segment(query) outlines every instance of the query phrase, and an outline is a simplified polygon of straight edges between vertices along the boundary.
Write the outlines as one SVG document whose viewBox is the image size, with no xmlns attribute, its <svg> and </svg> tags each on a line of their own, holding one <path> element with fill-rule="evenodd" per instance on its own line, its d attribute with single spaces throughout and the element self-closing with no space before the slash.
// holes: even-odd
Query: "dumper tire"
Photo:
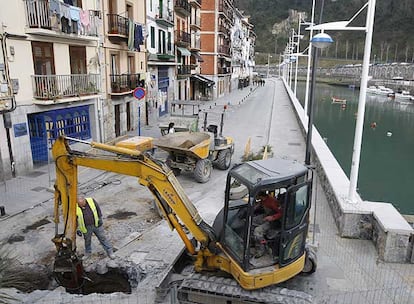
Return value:
<svg viewBox="0 0 414 304">
<path fill-rule="evenodd" d="M 217 167 L 222 170 L 226 170 L 230 167 L 231 163 L 232 154 L 230 149 L 226 149 L 218 152 L 217 161 Z"/>
<path fill-rule="evenodd" d="M 206 183 L 210 178 L 212 169 L 212 165 L 210 160 L 208 159 L 201 159 L 196 162 L 194 173 L 195 180 L 200 183 Z"/>
</svg>

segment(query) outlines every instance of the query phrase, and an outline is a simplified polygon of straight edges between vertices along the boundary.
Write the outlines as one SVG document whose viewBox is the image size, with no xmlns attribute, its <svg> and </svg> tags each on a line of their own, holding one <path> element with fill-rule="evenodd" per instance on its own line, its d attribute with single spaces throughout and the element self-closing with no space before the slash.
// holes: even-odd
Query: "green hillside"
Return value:
<svg viewBox="0 0 414 304">
<path fill-rule="evenodd" d="M 414 0 L 377 0 L 374 28 L 372 56 L 378 62 L 414 62 Z M 297 29 L 298 23 L 297 19 L 289 19 L 289 9 L 307 13 L 310 22 L 312 0 L 235 0 L 235 5 L 246 15 L 251 15 L 250 22 L 254 25 L 254 29 L 257 35 L 256 52 L 277 54 L 282 53 L 287 43 L 288 31 L 287 24 Z M 335 42 L 322 56 L 334 58 L 353 60 L 361 60 L 363 56 L 364 42 L 364 32 L 329 32 Z M 323 1 L 322 23 L 334 21 L 348 20 L 369 0 L 316 0 L 315 23 L 319 23 L 321 12 L 321 5 Z M 366 18 L 366 9 L 353 23 L 353 25 L 364 26 Z M 305 46 L 309 43 L 306 38 L 300 43 Z"/>
</svg>

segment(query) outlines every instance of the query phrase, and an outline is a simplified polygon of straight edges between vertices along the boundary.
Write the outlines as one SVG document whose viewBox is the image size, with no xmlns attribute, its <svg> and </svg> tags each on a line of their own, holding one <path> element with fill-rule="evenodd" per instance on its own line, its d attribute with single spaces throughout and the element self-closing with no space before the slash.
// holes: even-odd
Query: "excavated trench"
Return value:
<svg viewBox="0 0 414 304">
<path fill-rule="evenodd" d="M 86 275 L 89 280 L 85 280 L 83 285 L 80 289 L 72 290 L 67 290 L 68 293 L 75 294 L 81 294 L 86 295 L 94 293 L 104 294 L 118 292 L 131 293 L 131 284 L 128 278 L 128 274 L 119 269 L 112 269 L 102 275 L 95 272 L 87 272 Z M 30 293 L 36 290 L 54 290 L 57 286 L 52 274 L 48 270 L 43 267 L 36 266 L 30 269 L 26 267 L 19 268 L 15 268 L 13 276 L 13 282 L 7 287 L 13 287 L 24 293 Z"/>
<path fill-rule="evenodd" d="M 0 282 L 0 288 L 3 287 L 15 288 L 21 292 L 28 294 L 37 290 L 54 290 L 59 286 L 53 275 L 51 263 L 55 257 L 55 252 L 53 250 L 36 263 L 26 264 L 22 264 L 15 259 L 13 254 L 6 254 L 0 255 L 0 278 L 7 278 L 7 282 L 4 280 Z M 84 280 L 82 287 L 76 290 L 65 290 L 69 293 L 87 295 L 92 293 L 105 294 L 117 292 L 131 293 L 131 289 L 135 287 L 144 279 L 146 275 L 145 271 L 138 266 L 127 263 L 124 263 L 116 269 L 100 263 L 95 264 L 85 269 L 85 275 L 87 279 Z M 11 235 L 6 242 L 10 244 L 25 242 L 27 232 L 34 231 L 43 226 L 50 223 L 49 219 L 44 218 L 32 224 L 25 227 L 22 232 Z M 133 212 L 118 212 L 110 217 L 118 219 L 123 219 L 137 215 Z M 2 269 L 1 265 L 9 265 Z"/>
</svg>

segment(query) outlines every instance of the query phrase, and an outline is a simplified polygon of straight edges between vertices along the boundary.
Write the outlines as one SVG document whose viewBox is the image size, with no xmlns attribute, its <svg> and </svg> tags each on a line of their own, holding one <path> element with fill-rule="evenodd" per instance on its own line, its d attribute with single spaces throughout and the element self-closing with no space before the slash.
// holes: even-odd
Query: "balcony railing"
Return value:
<svg viewBox="0 0 414 304">
<path fill-rule="evenodd" d="M 179 76 L 183 76 L 190 75 L 191 73 L 191 65 L 181 65 L 177 66 L 177 73 Z"/>
<path fill-rule="evenodd" d="M 168 10 L 169 11 L 166 11 L 160 10 L 158 15 L 155 16 L 156 23 L 165 26 L 170 27 L 174 26 L 174 21 L 172 12 Z"/>
<path fill-rule="evenodd" d="M 51 7 L 49 4 L 49 0 L 24 0 L 26 16 L 26 23 L 33 33 L 33 29 L 42 29 L 51 30 L 58 33 L 75 35 L 80 36 L 98 36 L 98 31 L 100 20 L 100 11 L 87 10 L 89 19 L 88 25 L 84 25 L 84 23 L 75 21 L 73 22 L 69 22 L 70 20 L 51 11 Z M 59 10 L 61 6 L 65 6 L 69 11 L 75 7 L 58 2 Z"/>
<path fill-rule="evenodd" d="M 229 31 L 224 25 L 220 24 L 218 26 L 218 32 L 221 33 L 222 33 L 227 36 L 229 32 Z"/>
<path fill-rule="evenodd" d="M 167 61 L 171 60 L 175 58 L 174 52 L 172 51 L 168 51 L 164 53 L 158 53 L 156 54 L 158 59 L 160 60 Z"/>
<path fill-rule="evenodd" d="M 190 25 L 195 27 L 200 28 L 201 26 L 201 18 L 198 16 L 193 16 L 189 19 L 191 19 L 190 21 Z"/>
<path fill-rule="evenodd" d="M 190 48 L 194 50 L 200 50 L 201 48 L 201 39 L 193 39 L 191 42 L 191 46 Z"/>
<path fill-rule="evenodd" d="M 111 74 L 110 76 L 109 74 L 111 81 L 111 92 L 114 93 L 125 93 L 130 92 L 136 88 L 140 86 L 140 74 Z"/>
<path fill-rule="evenodd" d="M 232 17 L 232 11 L 228 5 L 226 4 L 224 0 L 221 0 L 219 3 L 218 8 L 218 12 L 225 15 L 228 19 L 231 19 Z"/>
<path fill-rule="evenodd" d="M 107 14 L 108 20 L 108 34 L 112 34 L 117 35 L 124 36 L 128 37 L 129 32 L 129 28 L 128 27 L 129 23 L 128 18 L 115 14 Z"/>
<path fill-rule="evenodd" d="M 181 14 L 185 16 L 189 16 L 191 13 L 191 6 L 188 1 L 189 0 L 175 0 L 174 3 L 174 8 L 176 12 Z"/>
<path fill-rule="evenodd" d="M 222 45 L 218 46 L 218 52 L 222 54 L 229 55 L 230 55 L 230 46 L 225 45 Z"/>
<path fill-rule="evenodd" d="M 33 96 L 37 99 L 48 100 L 81 96 L 92 95 L 98 94 L 100 91 L 100 78 L 99 74 L 74 74 L 70 75 L 32 75 L 33 89 Z"/>
<path fill-rule="evenodd" d="M 182 31 L 175 30 L 175 41 L 179 43 L 189 44 L 191 41 L 191 35 L 189 33 Z"/>
<path fill-rule="evenodd" d="M 218 67 L 217 70 L 218 70 L 218 74 L 226 74 L 230 73 L 230 68 L 228 67 Z"/>
</svg>

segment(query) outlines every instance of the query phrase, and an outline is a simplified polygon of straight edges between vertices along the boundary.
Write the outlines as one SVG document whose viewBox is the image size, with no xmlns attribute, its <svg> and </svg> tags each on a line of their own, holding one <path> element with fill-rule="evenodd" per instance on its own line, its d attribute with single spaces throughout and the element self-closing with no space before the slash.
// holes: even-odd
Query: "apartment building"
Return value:
<svg viewBox="0 0 414 304">
<path fill-rule="evenodd" d="M 231 48 L 232 60 L 231 64 L 232 70 L 231 83 L 231 87 L 241 89 L 249 85 L 253 75 L 254 61 L 254 49 L 256 36 L 253 30 L 253 25 L 249 23 L 249 18 L 243 15 L 241 11 L 236 8 L 234 10 L 234 24 L 231 30 Z"/>
<path fill-rule="evenodd" d="M 189 17 L 191 14 L 191 6 L 188 0 L 174 0 L 174 23 L 175 31 L 174 40 L 176 48 L 177 72 L 177 79 L 175 87 L 175 99 L 180 100 L 188 100 L 190 95 L 190 85 L 191 67 L 190 63 L 191 51 L 190 53 L 191 38 L 189 21 Z"/>
<path fill-rule="evenodd" d="M 50 148 L 56 138 L 62 134 L 83 139 L 100 139 L 101 91 L 100 67 L 101 61 L 99 56 L 100 40 L 99 35 L 102 24 L 102 14 L 100 8 L 95 1 L 86 1 L 74 0 L 62 2 L 55 0 L 15 0 L 3 5 L 1 12 L 2 63 L 0 69 L 2 83 L 1 96 L 7 99 L 7 94 L 14 101 L 13 110 L 2 112 L 3 120 L 0 124 L 0 149 L 3 174 L 6 176 L 24 172 L 31 169 L 36 165 L 47 161 L 50 157 Z M 13 90 L 8 89 L 10 83 L 13 83 Z"/>
<path fill-rule="evenodd" d="M 212 0 L 210 1 L 202 1 L 201 10 L 201 29 L 200 33 L 201 39 L 201 49 L 200 54 L 203 59 L 201 66 L 201 75 L 209 79 L 215 83 L 213 87 L 213 98 L 220 97 L 232 91 L 231 82 L 231 29 L 234 23 L 233 16 L 234 7 L 233 0 Z"/>
<path fill-rule="evenodd" d="M 190 62 L 191 67 L 190 88 L 190 100 L 211 100 L 213 96 L 213 87 L 215 82 L 205 77 L 200 74 L 200 65 L 204 60 L 200 54 L 201 46 L 201 10 L 202 0 L 191 0 L 190 31 L 191 38 L 190 49 L 191 53 Z"/>
<path fill-rule="evenodd" d="M 174 86 L 176 79 L 176 62 L 174 42 L 174 2 L 163 0 L 147 0 L 147 26 L 149 33 L 147 40 L 148 58 L 148 76 L 146 81 L 147 85 L 147 97 L 148 105 L 151 111 L 156 111 L 155 116 L 158 117 L 168 113 L 169 105 L 169 101 L 174 100 Z"/>
<path fill-rule="evenodd" d="M 102 9 L 104 24 L 103 30 L 104 36 L 103 43 L 105 67 L 103 73 L 105 87 L 104 88 L 104 109 L 102 126 L 103 128 L 103 136 L 105 140 L 111 139 L 125 134 L 129 131 L 138 129 L 139 134 L 141 126 L 147 123 L 148 111 L 146 104 L 146 97 L 139 100 L 134 97 L 133 93 L 136 88 L 140 87 L 145 88 L 147 64 L 145 41 L 147 35 L 146 22 L 146 5 L 145 0 L 131 1 L 133 0 L 104 0 Z"/>
</svg>

